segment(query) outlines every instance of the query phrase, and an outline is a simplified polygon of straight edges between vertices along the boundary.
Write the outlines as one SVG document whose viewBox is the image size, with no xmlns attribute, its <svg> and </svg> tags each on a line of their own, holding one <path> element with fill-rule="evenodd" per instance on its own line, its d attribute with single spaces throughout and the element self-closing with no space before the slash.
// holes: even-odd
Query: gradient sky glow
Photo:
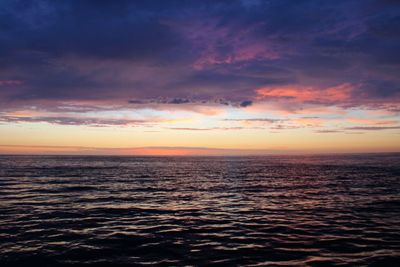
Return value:
<svg viewBox="0 0 400 267">
<path fill-rule="evenodd" d="M 400 152 L 400 2 L 387 0 L 365 1 L 292 0 L 188 1 L 183 0 L 89 1 L 29 1 L 5 0 L 0 2 L 0 153 L 187 155 L 210 155 L 323 152 Z"/>
</svg>

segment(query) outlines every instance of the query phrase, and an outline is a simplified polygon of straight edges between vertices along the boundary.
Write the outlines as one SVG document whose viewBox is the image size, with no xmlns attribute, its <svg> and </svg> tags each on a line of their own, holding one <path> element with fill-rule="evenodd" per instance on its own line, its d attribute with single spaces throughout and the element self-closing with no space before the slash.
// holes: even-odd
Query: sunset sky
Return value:
<svg viewBox="0 0 400 267">
<path fill-rule="evenodd" d="M 358 152 L 400 152 L 400 2 L 387 0 L 339 1 L 234 0 L 224 1 L 147 0 L 139 1 L 5 1 L 0 2 L 0 153 L 56 154 L 221 155 L 281 153 Z"/>
</svg>

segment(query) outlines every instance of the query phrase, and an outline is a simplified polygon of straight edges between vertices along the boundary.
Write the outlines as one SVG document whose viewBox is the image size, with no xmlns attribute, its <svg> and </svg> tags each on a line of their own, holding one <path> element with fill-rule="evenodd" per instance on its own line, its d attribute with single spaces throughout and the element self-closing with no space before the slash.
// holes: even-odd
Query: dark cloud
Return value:
<svg viewBox="0 0 400 267">
<path fill-rule="evenodd" d="M 253 103 L 253 101 L 247 100 L 246 101 L 242 101 L 240 104 L 241 107 L 247 107 L 252 105 Z"/>
<path fill-rule="evenodd" d="M 169 104 L 185 104 L 190 103 L 190 100 L 186 99 L 179 98 L 176 98 L 172 99 L 172 100 L 167 103 Z"/>
<path fill-rule="evenodd" d="M 170 99 L 166 98 L 160 98 L 156 99 L 149 99 L 133 100 L 129 100 L 128 103 L 131 104 L 137 104 L 141 105 L 146 104 L 173 104 L 177 105 L 182 104 L 196 103 L 196 101 L 185 98 L 174 98 Z"/>
<path fill-rule="evenodd" d="M 262 87 L 289 86 L 319 90 L 343 84 L 353 85 L 354 89 L 345 104 L 337 100 L 326 102 L 307 102 L 322 105 L 337 105 L 345 107 L 392 107 L 400 101 L 400 52 L 400 4 L 396 1 L 367 0 L 362 2 L 353 0 L 326 1 L 320 0 L 298 1 L 283 0 L 263 1 L 176 1 L 144 1 L 52 1 L 48 0 L 30 1 L 6 0 L 0 3 L 0 81 L 18 81 L 17 83 L 0 82 L 0 108 L 13 106 L 17 108 L 28 105 L 46 107 L 51 102 L 54 106 L 66 101 L 85 101 L 90 100 L 116 102 L 132 99 L 130 104 L 169 104 L 173 105 L 218 103 L 238 107 L 249 107 L 258 100 L 255 90 Z"/>
<path fill-rule="evenodd" d="M 377 131 L 392 130 L 396 130 L 400 129 L 400 126 L 355 126 L 353 127 L 346 127 L 338 129 L 325 129 L 317 130 L 314 132 L 319 133 L 337 133 L 356 134 L 363 134 L 364 132 L 371 131 Z"/>
<path fill-rule="evenodd" d="M 25 122 L 43 122 L 52 124 L 67 125 L 76 125 L 99 126 L 113 126 L 142 125 L 150 122 L 149 121 L 139 120 L 132 120 L 110 119 L 89 118 L 71 117 L 26 117 L 4 116 L 0 116 L 0 122 L 12 122 L 16 123 Z"/>
<path fill-rule="evenodd" d="M 288 125 L 280 124 L 278 125 L 277 125 L 273 127 L 270 128 L 273 130 L 284 130 L 297 129 L 302 128 L 302 126 L 292 125 Z"/>
<path fill-rule="evenodd" d="M 207 105 L 211 105 L 215 104 L 219 105 L 239 107 L 247 107 L 252 105 L 252 101 L 243 101 L 239 102 L 231 101 L 223 99 L 214 99 L 208 100 L 181 98 L 158 98 L 156 99 L 139 99 L 129 100 L 128 103 L 131 104 L 137 105 L 156 104 L 166 104 L 177 105 L 186 104 Z"/>
<path fill-rule="evenodd" d="M 21 50 L 27 50 L 44 53 L 51 56 L 58 56 L 74 54 L 79 56 L 111 59 L 116 58 L 139 60 L 144 58 L 153 57 L 175 46 L 179 37 L 173 33 L 172 29 L 161 22 L 161 17 L 165 14 L 155 11 L 151 12 L 149 8 L 138 3 L 131 3 L 127 1 L 85 1 L 66 1 L 59 3 L 52 1 L 37 1 L 33 2 L 13 1 L 5 1 L 3 12 L 3 34 L 5 41 L 2 46 L 7 48 L 13 53 L 17 53 Z"/>
<path fill-rule="evenodd" d="M 349 130 L 354 131 L 352 130 L 359 131 L 372 131 L 389 130 L 395 130 L 400 129 L 400 126 L 357 126 L 355 127 L 349 127 L 345 128 L 345 130 Z"/>
</svg>

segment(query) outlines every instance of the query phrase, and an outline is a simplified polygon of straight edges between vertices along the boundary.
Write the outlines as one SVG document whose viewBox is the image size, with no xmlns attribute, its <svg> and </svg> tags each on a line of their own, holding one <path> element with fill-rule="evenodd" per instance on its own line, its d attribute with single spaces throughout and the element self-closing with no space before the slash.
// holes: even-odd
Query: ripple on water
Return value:
<svg viewBox="0 0 400 267">
<path fill-rule="evenodd" d="M 0 156 L 0 266 L 46 266 L 80 264 L 107 266 L 111 263 L 122 265 L 177 265 L 322 266 L 366 265 L 377 266 L 400 266 L 400 155 L 396 154 L 378 155 L 234 157 L 78 157 Z"/>
</svg>

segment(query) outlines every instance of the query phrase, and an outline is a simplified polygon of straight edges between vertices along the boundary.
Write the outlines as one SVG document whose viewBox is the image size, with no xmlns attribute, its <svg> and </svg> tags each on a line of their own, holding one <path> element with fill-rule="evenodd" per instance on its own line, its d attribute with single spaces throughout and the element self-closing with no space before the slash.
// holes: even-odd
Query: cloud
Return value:
<svg viewBox="0 0 400 267">
<path fill-rule="evenodd" d="M 347 127 L 343 129 L 348 130 L 354 131 L 352 130 L 361 131 L 373 131 L 390 130 L 395 130 L 400 129 L 400 126 L 358 126 L 354 127 Z"/>
<path fill-rule="evenodd" d="M 183 104 L 190 103 L 190 100 L 186 99 L 179 98 L 175 98 L 173 99 L 169 102 L 167 103 L 172 104 Z"/>
<path fill-rule="evenodd" d="M 318 103 L 334 105 L 337 104 L 344 104 L 351 100 L 351 94 L 354 89 L 354 86 L 347 84 L 342 84 L 337 86 L 325 88 L 301 87 L 297 86 L 275 87 L 270 87 L 257 89 L 256 91 L 259 99 L 272 100 L 291 100 L 302 103 Z"/>
<path fill-rule="evenodd" d="M 285 121 L 283 119 L 279 119 L 263 118 L 247 118 L 245 119 L 224 119 L 224 121 L 241 122 L 254 122 L 269 123 L 273 123 Z"/>
<path fill-rule="evenodd" d="M 17 123 L 25 122 L 32 123 L 42 123 L 42 122 L 46 123 L 64 125 L 75 125 L 98 126 L 131 126 L 148 124 L 152 122 L 149 120 L 139 120 L 117 119 L 93 118 L 71 117 L 38 117 L 32 116 L 28 117 L 14 116 L 0 116 L 0 122 Z"/>
<path fill-rule="evenodd" d="M 183 127 L 172 127 L 168 128 L 165 128 L 171 130 L 192 131 L 206 131 L 225 130 L 236 130 L 253 129 L 263 129 L 259 127 L 250 127 L 252 128 L 244 127 L 220 127 L 202 128 Z"/>
<path fill-rule="evenodd" d="M 396 130 L 400 129 L 400 126 L 356 126 L 352 127 L 346 127 L 335 129 L 319 129 L 314 132 L 319 133 L 337 133 L 356 134 L 363 134 L 364 132 L 373 131 L 381 131 L 392 130 Z"/>
<path fill-rule="evenodd" d="M 399 123 L 399 121 L 397 120 L 378 119 L 372 119 L 354 118 L 349 118 L 348 121 L 355 124 L 360 124 L 377 125 L 394 125 Z"/>
<path fill-rule="evenodd" d="M 174 130 L 191 131 L 208 131 L 216 129 L 214 128 L 200 128 L 184 127 L 169 127 L 171 128 L 166 128 L 170 130 Z"/>
<path fill-rule="evenodd" d="M 270 128 L 273 130 L 290 130 L 302 128 L 300 126 L 296 125 L 295 125 L 279 124 Z"/>
<path fill-rule="evenodd" d="M 252 105 L 252 101 L 245 100 L 240 102 L 236 101 L 232 101 L 221 99 L 221 98 L 204 100 L 200 99 L 178 98 L 171 98 L 159 97 L 161 98 L 153 99 L 139 99 L 129 100 L 128 103 L 130 104 L 139 105 L 162 104 L 180 105 L 183 104 L 201 105 L 205 106 L 210 105 L 215 105 L 215 104 L 219 105 L 235 107 L 241 107 L 243 108 L 248 107 Z"/>
<path fill-rule="evenodd" d="M 321 126 L 326 122 L 326 118 L 325 120 L 321 118 L 317 117 L 302 117 L 298 118 L 295 118 L 291 119 L 291 121 L 298 125 L 304 126 L 307 127 L 314 127 Z"/>
<path fill-rule="evenodd" d="M 12 86 L 19 85 L 23 84 L 23 82 L 18 80 L 0 80 L 0 86 Z"/>
<path fill-rule="evenodd" d="M 153 103 L 160 104 L 173 104 L 175 105 L 182 104 L 197 103 L 194 101 L 190 100 L 186 98 L 174 98 L 170 99 L 166 98 L 161 98 L 157 99 L 149 99 L 133 100 L 129 100 L 128 103 L 131 104 L 139 104 L 143 105 L 148 104 L 155 104 Z"/>
<path fill-rule="evenodd" d="M 337 130 L 325 129 L 323 130 L 317 130 L 314 132 L 319 133 L 329 133 L 327 134 L 332 133 L 340 133 L 344 131 L 340 130 Z"/>
<path fill-rule="evenodd" d="M 91 106 L 100 109 L 114 107 L 116 111 L 128 104 L 133 109 L 137 106 L 168 110 L 184 109 L 204 110 L 213 105 L 242 108 L 250 112 L 258 108 L 263 112 L 273 110 L 298 113 L 317 108 L 321 110 L 336 107 L 343 109 L 359 108 L 385 110 L 398 113 L 400 98 L 400 55 L 400 40 L 398 32 L 400 5 L 394 1 L 347 1 L 331 2 L 318 0 L 302 1 L 275 0 L 271 1 L 175 1 L 77 1 L 67 0 L 62 2 L 45 0 L 22 4 L 16 0 L 5 0 L 0 11 L 0 62 L 2 70 L 0 77 L 0 111 L 21 110 L 31 107 L 49 111 L 62 110 L 65 102 L 72 103 L 92 102 Z"/>
<path fill-rule="evenodd" d="M 242 101 L 240 104 L 241 107 L 247 107 L 252 105 L 253 103 L 253 101 L 247 100 L 246 101 Z"/>
</svg>

